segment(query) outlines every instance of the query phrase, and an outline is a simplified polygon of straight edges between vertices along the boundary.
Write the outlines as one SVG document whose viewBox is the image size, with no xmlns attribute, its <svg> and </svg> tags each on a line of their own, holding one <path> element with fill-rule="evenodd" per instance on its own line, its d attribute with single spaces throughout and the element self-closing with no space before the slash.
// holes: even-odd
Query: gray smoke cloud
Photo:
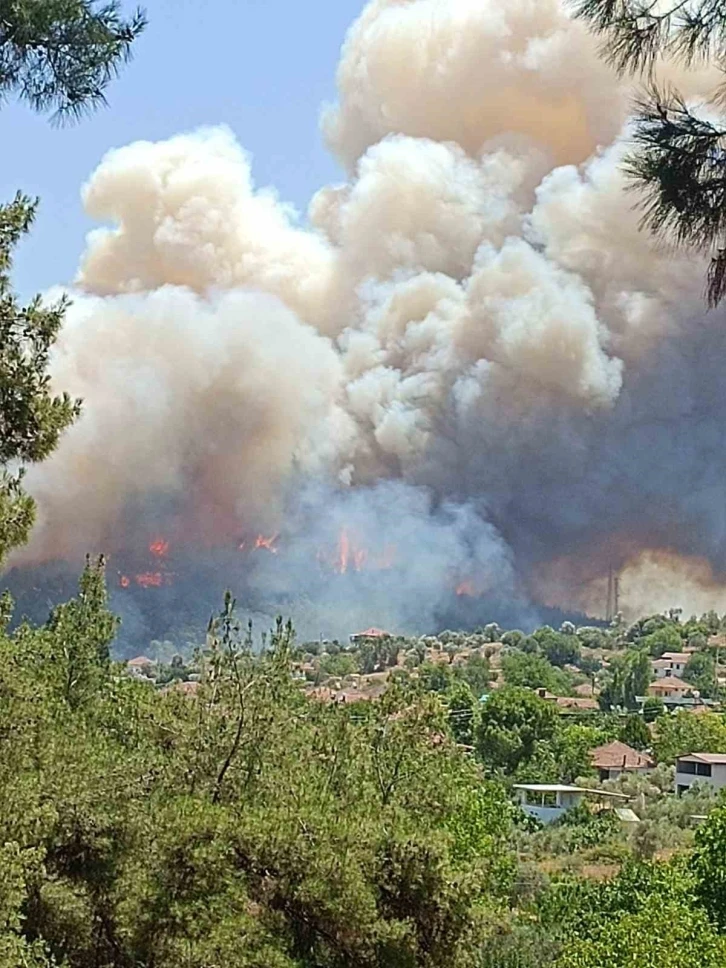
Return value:
<svg viewBox="0 0 726 968">
<path fill-rule="evenodd" d="M 254 187 L 250 158 L 223 126 L 113 150 L 82 189 L 86 210 L 104 226 L 90 234 L 71 293 L 74 301 L 52 362 L 54 383 L 85 399 L 85 413 L 50 460 L 27 474 L 41 514 L 32 542 L 13 562 L 20 566 L 78 558 L 88 549 L 105 549 L 122 562 L 159 532 L 198 575 L 239 575 L 252 609 L 297 604 L 307 634 L 344 635 L 358 625 L 387 624 L 397 631 L 428 631 L 447 615 L 466 621 L 504 615 L 523 624 L 536 621 L 538 605 L 602 613 L 608 567 L 621 568 L 625 609 L 726 607 L 726 411 L 723 407 L 724 313 L 704 313 L 701 260 L 665 249 L 642 232 L 621 172 L 630 90 L 600 62 L 592 39 L 556 0 L 372 0 L 348 33 L 338 72 L 338 102 L 323 111 L 321 130 L 348 175 L 342 184 L 323 187 L 311 201 L 306 223 L 271 190 Z M 671 64 L 660 71 L 696 101 L 714 80 L 707 70 L 681 76 Z M 276 536 L 273 547 L 247 554 L 255 535 Z"/>
</svg>

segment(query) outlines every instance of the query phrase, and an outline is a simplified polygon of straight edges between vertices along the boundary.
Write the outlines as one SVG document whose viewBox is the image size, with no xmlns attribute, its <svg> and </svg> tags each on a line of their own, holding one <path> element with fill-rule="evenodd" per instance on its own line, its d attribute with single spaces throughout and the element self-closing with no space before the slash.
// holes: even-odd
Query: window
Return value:
<svg viewBox="0 0 726 968">
<path fill-rule="evenodd" d="M 696 773 L 698 776 L 711 777 L 712 775 L 712 768 L 710 764 L 697 763 L 696 766 Z"/>
<path fill-rule="evenodd" d="M 696 763 L 688 761 L 683 761 L 679 760 L 677 763 L 677 772 L 683 774 L 688 774 L 695 775 L 697 771 L 696 767 Z"/>
<path fill-rule="evenodd" d="M 680 796 L 686 792 L 690 788 L 686 785 L 680 784 L 677 787 L 677 794 Z"/>
</svg>

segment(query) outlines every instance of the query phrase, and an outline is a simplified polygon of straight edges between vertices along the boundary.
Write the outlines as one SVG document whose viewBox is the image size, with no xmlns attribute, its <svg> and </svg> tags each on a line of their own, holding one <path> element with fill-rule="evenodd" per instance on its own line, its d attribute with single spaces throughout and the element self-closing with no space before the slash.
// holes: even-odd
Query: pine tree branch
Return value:
<svg viewBox="0 0 726 968">
<path fill-rule="evenodd" d="M 660 56 L 675 58 L 690 66 L 696 61 L 712 57 L 722 61 L 726 52 L 726 2 L 722 0 L 703 0 L 694 6 L 694 0 L 678 0 L 665 10 L 659 10 L 661 0 L 570 0 L 574 15 L 587 22 L 593 31 L 603 37 L 602 55 L 621 74 L 632 73 L 651 74 L 657 60 Z"/>
</svg>

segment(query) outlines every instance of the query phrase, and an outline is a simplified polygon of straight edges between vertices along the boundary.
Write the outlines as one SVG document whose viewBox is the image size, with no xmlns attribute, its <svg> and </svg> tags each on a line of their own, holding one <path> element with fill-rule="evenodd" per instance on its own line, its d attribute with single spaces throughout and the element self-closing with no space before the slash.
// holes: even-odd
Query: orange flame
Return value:
<svg viewBox="0 0 726 968">
<path fill-rule="evenodd" d="M 347 573 L 350 551 L 350 544 L 347 530 L 343 528 L 340 535 L 338 550 L 338 558 L 336 571 L 341 574 Z"/>
<path fill-rule="evenodd" d="M 169 542 L 165 539 L 160 537 L 153 540 L 149 545 L 149 552 L 156 557 L 164 557 L 168 554 L 169 548 Z"/>
<path fill-rule="evenodd" d="M 145 572 L 134 576 L 135 582 L 143 588 L 160 587 L 164 584 L 164 575 L 160 572 Z"/>
<path fill-rule="evenodd" d="M 476 590 L 474 582 L 471 579 L 460 582 L 456 589 L 456 595 L 460 597 L 476 597 Z"/>
<path fill-rule="evenodd" d="M 341 530 L 335 548 L 331 550 L 321 549 L 316 553 L 316 557 L 319 562 L 331 569 L 337 574 L 346 574 L 352 571 L 361 572 L 368 569 L 379 570 L 388 570 L 394 565 L 396 550 L 394 545 L 385 545 L 381 553 L 377 554 L 370 551 L 344 526 Z"/>
<path fill-rule="evenodd" d="M 273 554 L 278 554 L 278 549 L 275 545 L 280 533 L 276 533 L 269 537 L 266 537 L 260 534 L 257 537 L 254 545 L 255 549 L 264 549 Z M 240 547 L 244 547 L 244 542 L 243 542 Z"/>
<path fill-rule="evenodd" d="M 121 575 L 119 581 L 121 587 L 126 588 L 130 587 L 131 581 L 129 577 L 125 575 Z"/>
</svg>

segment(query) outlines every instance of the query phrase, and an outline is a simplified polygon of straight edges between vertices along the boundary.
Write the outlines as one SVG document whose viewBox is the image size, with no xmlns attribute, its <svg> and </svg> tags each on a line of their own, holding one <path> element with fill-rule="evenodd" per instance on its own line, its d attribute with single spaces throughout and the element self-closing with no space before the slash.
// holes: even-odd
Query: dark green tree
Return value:
<svg viewBox="0 0 726 968">
<path fill-rule="evenodd" d="M 634 714 L 626 718 L 621 727 L 619 734 L 620 741 L 638 750 L 642 750 L 648 747 L 651 741 L 651 735 L 644 717 Z"/>
<path fill-rule="evenodd" d="M 466 663 L 461 663 L 456 665 L 453 670 L 455 677 L 464 681 L 472 690 L 478 699 L 487 692 L 489 687 L 490 673 L 490 666 L 488 661 L 481 655 L 475 654 L 470 657 Z"/>
<path fill-rule="evenodd" d="M 683 674 L 683 678 L 701 693 L 704 697 L 715 697 L 719 691 L 716 673 L 715 659 L 709 652 L 696 652 L 690 657 Z"/>
<path fill-rule="evenodd" d="M 559 728 L 559 716 L 553 704 L 542 699 L 528 689 L 506 687 L 493 693 L 483 705 L 476 737 L 476 747 L 486 769 L 490 771 L 500 770 L 512 775 L 520 765 L 532 759 L 538 743 L 551 740 Z"/>
<path fill-rule="evenodd" d="M 726 720 L 722 714 L 706 713 L 695 715 L 681 711 L 674 715 L 662 716 L 657 720 L 653 740 L 653 748 L 658 761 L 672 763 L 680 755 L 697 752 L 726 752 Z"/>
<path fill-rule="evenodd" d="M 696 846 L 691 861 L 691 868 L 695 876 L 697 885 L 697 894 L 712 918 L 722 930 L 726 930 L 726 809 L 723 805 L 710 812 L 707 820 L 696 832 Z"/>
<path fill-rule="evenodd" d="M 0 563 L 8 551 L 26 541 L 34 519 L 33 500 L 21 489 L 22 472 L 11 472 L 8 467 L 41 461 L 52 452 L 62 431 L 70 425 L 79 412 L 79 402 L 52 393 L 47 372 L 48 357 L 61 325 L 66 304 L 63 300 L 51 306 L 44 306 L 38 297 L 25 307 L 19 304 L 9 284 L 13 250 L 22 235 L 28 231 L 35 213 L 35 203 L 19 195 L 12 204 L 0 206 Z"/>
<path fill-rule="evenodd" d="M 0 205 L 0 565 L 7 552 L 26 541 L 34 519 L 34 504 L 22 487 L 22 467 L 46 458 L 56 447 L 60 434 L 78 417 L 80 402 L 52 392 L 47 371 L 49 355 L 58 333 L 67 304 L 63 299 L 48 307 L 37 296 L 28 306 L 21 306 L 10 285 L 13 250 L 32 224 L 37 203 L 19 194 L 12 203 Z M 129 56 L 132 44 L 144 27 L 144 13 L 138 12 L 129 19 L 121 18 L 117 2 L 98 3 L 93 0 L 0 0 L 0 101 L 15 95 L 39 111 L 55 110 L 56 117 L 77 116 L 103 102 L 106 86 Z"/>
<path fill-rule="evenodd" d="M 567 694 L 570 690 L 571 682 L 566 672 L 556 668 L 545 657 L 517 651 L 513 651 L 502 658 L 502 668 L 507 685 L 536 689 L 543 688 L 555 694 Z"/>
<path fill-rule="evenodd" d="M 722 177 L 726 158 L 726 126 L 714 119 L 725 91 L 723 85 L 714 90 L 708 118 L 693 112 L 678 91 L 659 89 L 654 80 L 654 68 L 659 57 L 675 59 L 689 69 L 712 61 L 721 71 L 726 65 L 726 12 L 720 0 L 673 0 L 667 3 L 655 3 L 650 0 L 572 0 L 575 11 L 603 38 L 603 54 L 619 73 L 636 73 L 646 77 L 647 89 L 636 105 L 633 136 L 636 146 L 626 162 L 626 170 L 643 194 L 643 224 L 655 233 L 711 254 L 707 291 L 709 304 L 715 307 L 726 293 L 726 183 Z"/>
<path fill-rule="evenodd" d="M 450 729 L 457 743 L 469 746 L 473 745 L 476 726 L 478 721 L 479 705 L 478 700 L 467 683 L 461 681 L 453 683 L 446 698 L 448 709 L 448 716 Z"/>
<path fill-rule="evenodd" d="M 632 649 L 621 655 L 614 656 L 610 662 L 607 680 L 600 694 L 600 704 L 606 710 L 617 708 L 632 709 L 636 708 L 636 697 L 644 697 L 652 678 L 652 669 L 649 653 L 644 649 Z"/>
<path fill-rule="evenodd" d="M 567 664 L 575 664 L 580 656 L 580 643 L 574 631 L 570 634 L 555 631 L 550 627 L 546 626 L 534 632 L 533 636 L 537 641 L 545 658 L 554 665 L 562 667 Z"/>
</svg>

